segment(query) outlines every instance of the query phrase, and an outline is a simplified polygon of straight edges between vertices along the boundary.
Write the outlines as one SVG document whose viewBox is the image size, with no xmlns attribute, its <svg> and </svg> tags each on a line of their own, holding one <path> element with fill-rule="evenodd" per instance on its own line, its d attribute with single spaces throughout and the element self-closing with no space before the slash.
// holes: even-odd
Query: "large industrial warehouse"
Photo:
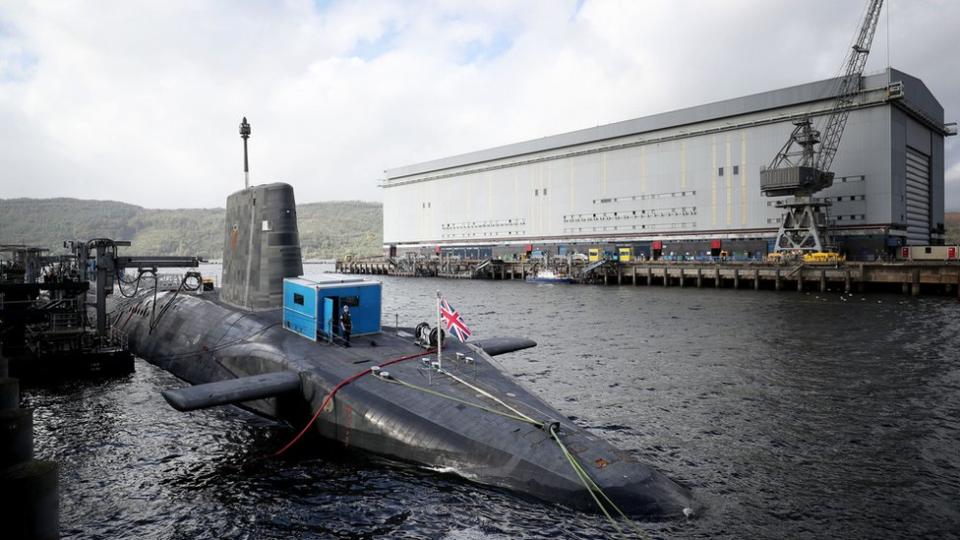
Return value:
<svg viewBox="0 0 960 540">
<path fill-rule="evenodd" d="M 537 252 L 564 254 L 629 246 L 638 257 L 700 252 L 721 246 L 732 255 L 749 258 L 764 257 L 777 234 L 782 210 L 760 191 L 759 172 L 778 153 L 794 128 L 793 122 L 810 115 L 815 122 L 830 112 L 837 84 L 831 79 L 387 170 L 384 179 L 384 244 L 390 254 L 439 252 L 477 258 Z M 815 195 L 828 200 L 831 242 L 851 259 L 872 259 L 894 251 L 898 245 L 942 245 L 944 229 L 944 136 L 956 133 L 953 125 L 945 125 L 942 106 L 921 80 L 893 69 L 863 77 L 833 167 L 834 185 Z"/>
</svg>

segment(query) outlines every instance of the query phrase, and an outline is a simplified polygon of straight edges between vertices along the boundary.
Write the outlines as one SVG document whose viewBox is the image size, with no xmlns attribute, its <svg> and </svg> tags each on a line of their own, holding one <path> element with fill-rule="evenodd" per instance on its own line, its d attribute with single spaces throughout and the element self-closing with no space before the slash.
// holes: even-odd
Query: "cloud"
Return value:
<svg viewBox="0 0 960 540">
<path fill-rule="evenodd" d="M 250 147 L 251 177 L 259 182 L 283 180 L 296 186 L 299 201 L 382 198 L 377 183 L 385 169 L 450 155 L 810 81 L 835 74 L 858 23 L 863 3 L 815 0 L 800 15 L 791 2 L 615 1 L 468 2 L 455 0 L 395 1 L 180 2 L 15 2 L 0 8 L 0 163 L 0 196 L 116 198 L 149 207 L 222 206 L 225 195 L 242 185 L 242 148 L 236 126 L 245 114 L 254 126 Z M 923 79 L 943 103 L 951 120 L 960 108 L 960 74 L 944 67 L 941 54 L 952 42 L 949 20 L 960 20 L 960 3 L 921 0 L 892 8 L 890 50 L 893 65 Z M 947 141 L 948 207 L 960 208 L 960 145 Z M 876 71 L 886 66 L 886 23 L 882 20 L 867 70 Z"/>
<path fill-rule="evenodd" d="M 960 211 L 960 162 L 956 162 L 949 166 L 945 172 L 946 207 L 947 211 Z"/>
</svg>

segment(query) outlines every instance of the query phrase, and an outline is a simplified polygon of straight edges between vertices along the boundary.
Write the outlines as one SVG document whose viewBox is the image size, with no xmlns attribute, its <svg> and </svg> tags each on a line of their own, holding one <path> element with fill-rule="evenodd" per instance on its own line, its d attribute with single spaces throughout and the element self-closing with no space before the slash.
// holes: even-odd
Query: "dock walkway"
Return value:
<svg viewBox="0 0 960 540">
<path fill-rule="evenodd" d="M 558 275 L 571 276 L 576 283 L 619 285 L 627 285 L 764 289 L 774 290 L 859 292 L 878 291 L 911 294 L 960 295 L 960 262 L 905 261 L 891 262 L 851 262 L 835 265 L 805 263 L 777 264 L 758 262 L 734 262 L 712 263 L 707 262 L 613 261 L 575 262 L 569 265 L 565 259 L 549 263 L 541 261 L 461 260 L 424 259 L 420 260 L 373 260 L 353 262 L 337 261 L 337 272 L 355 274 L 507 280 L 522 279 L 547 269 Z"/>
</svg>

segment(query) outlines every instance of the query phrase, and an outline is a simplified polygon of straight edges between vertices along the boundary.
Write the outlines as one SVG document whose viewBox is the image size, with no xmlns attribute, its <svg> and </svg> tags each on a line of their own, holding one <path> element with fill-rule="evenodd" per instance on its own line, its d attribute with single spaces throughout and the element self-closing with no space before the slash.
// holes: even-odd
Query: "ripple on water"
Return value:
<svg viewBox="0 0 960 540">
<path fill-rule="evenodd" d="M 392 325 L 395 312 L 407 326 L 431 318 L 437 288 L 457 305 L 477 336 L 528 335 L 541 346 L 498 358 L 501 364 L 565 415 L 693 488 L 705 511 L 695 520 L 642 524 L 652 537 L 699 538 L 948 537 L 960 529 L 960 456 L 955 448 L 960 436 L 960 307 L 954 300 L 929 298 L 811 296 L 766 292 L 648 287 L 533 287 L 523 283 L 385 278 L 384 317 Z M 61 462 L 61 527 L 64 538 L 607 538 L 614 532 L 602 518 L 556 507 L 438 473 L 376 461 L 320 445 L 283 460 L 260 459 L 287 441 L 293 431 L 232 408 L 181 414 L 167 407 L 158 390 L 182 383 L 140 361 L 136 373 L 123 378 L 24 390 L 25 405 L 35 407 L 36 455 Z"/>
</svg>

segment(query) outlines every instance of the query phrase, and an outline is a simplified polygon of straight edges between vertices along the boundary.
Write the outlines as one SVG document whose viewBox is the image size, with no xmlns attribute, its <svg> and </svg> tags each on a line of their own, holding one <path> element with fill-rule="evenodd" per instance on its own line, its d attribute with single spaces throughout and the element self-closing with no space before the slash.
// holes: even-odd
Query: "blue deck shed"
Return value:
<svg viewBox="0 0 960 540">
<path fill-rule="evenodd" d="M 350 306 L 350 311 L 352 322 L 352 336 L 379 333 L 381 329 L 381 283 L 357 278 L 342 276 L 324 276 L 320 278 L 285 278 L 283 284 L 283 322 L 284 328 L 315 341 L 319 339 L 330 339 L 339 333 L 340 316 L 344 305 Z"/>
</svg>

